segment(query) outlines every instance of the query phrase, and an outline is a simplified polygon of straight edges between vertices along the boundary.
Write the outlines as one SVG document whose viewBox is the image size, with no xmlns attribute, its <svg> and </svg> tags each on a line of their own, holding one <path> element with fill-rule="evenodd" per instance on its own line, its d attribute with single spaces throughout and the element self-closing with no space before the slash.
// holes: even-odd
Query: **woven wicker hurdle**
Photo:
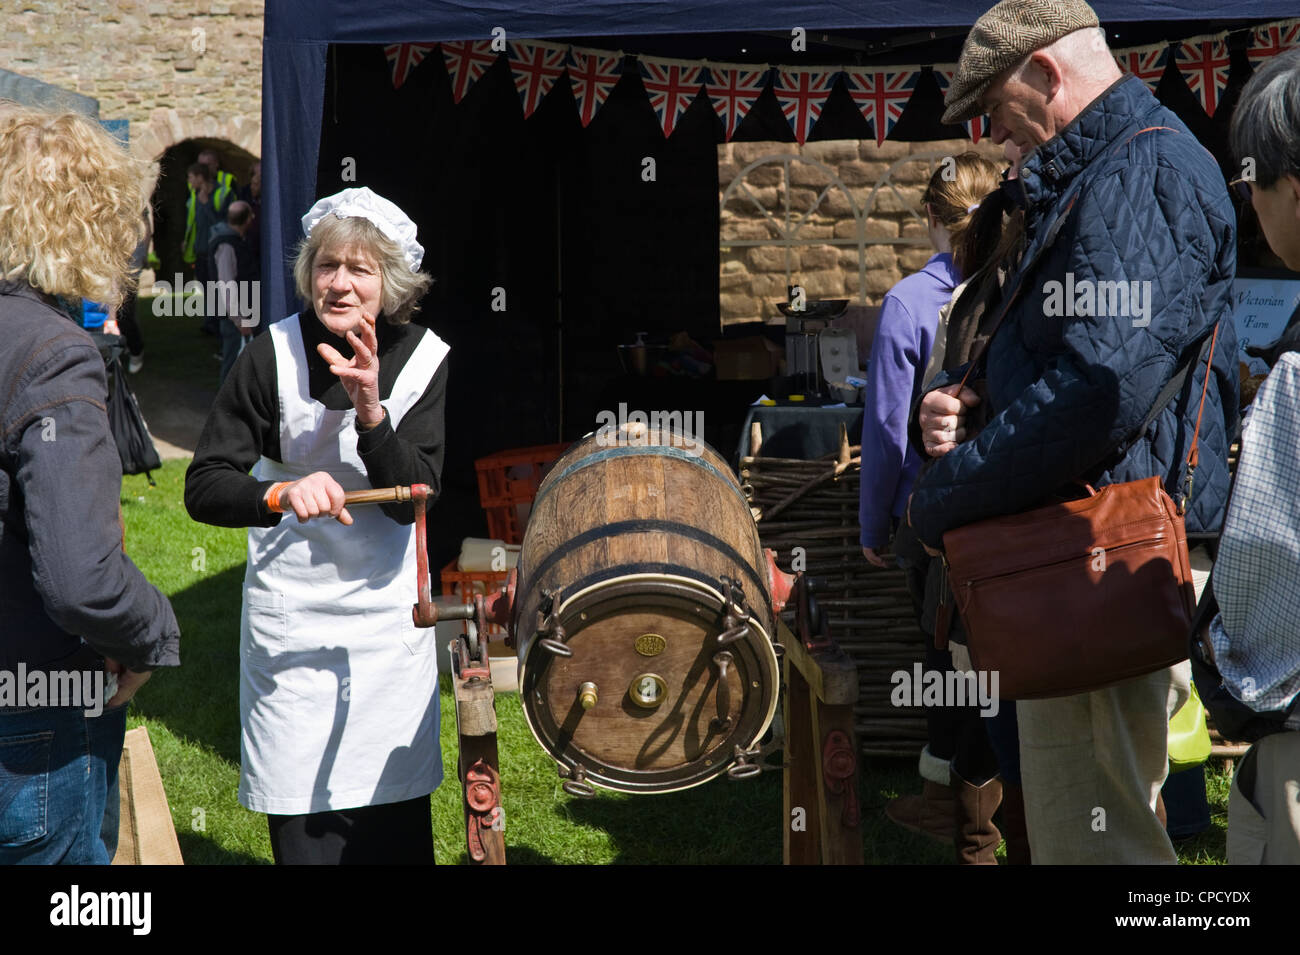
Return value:
<svg viewBox="0 0 1300 955">
<path fill-rule="evenodd" d="M 814 460 L 761 457 L 761 433 L 751 431 L 751 454 L 740 461 L 740 477 L 758 527 L 763 546 L 775 550 L 780 567 L 791 572 L 796 548 L 802 548 L 803 571 L 826 585 L 817 587 L 816 598 L 829 625 L 831 637 L 852 657 L 858 669 L 861 694 L 855 709 L 855 729 L 864 755 L 913 756 L 925 745 L 927 734 L 923 709 L 891 705 L 891 675 L 898 670 L 911 671 L 913 664 L 924 659 L 926 637 L 918 628 L 902 570 L 875 568 L 864 559 L 859 542 L 860 447 L 849 446 L 846 429 L 841 425 L 839 453 Z M 788 610 L 783 617 L 793 630 L 793 610 Z"/>
</svg>

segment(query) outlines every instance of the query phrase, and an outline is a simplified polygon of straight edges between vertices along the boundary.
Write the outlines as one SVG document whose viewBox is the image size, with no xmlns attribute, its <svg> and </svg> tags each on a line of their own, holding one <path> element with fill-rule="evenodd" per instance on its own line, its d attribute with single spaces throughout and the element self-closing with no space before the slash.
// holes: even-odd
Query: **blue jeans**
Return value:
<svg viewBox="0 0 1300 955">
<path fill-rule="evenodd" d="M 110 795 L 117 799 L 117 775 L 122 752 L 127 706 L 104 710 L 100 717 L 86 717 L 80 708 L 46 708 L 0 709 L 0 864 L 108 864 L 115 847 L 106 846 L 104 836 L 106 803 Z"/>
</svg>

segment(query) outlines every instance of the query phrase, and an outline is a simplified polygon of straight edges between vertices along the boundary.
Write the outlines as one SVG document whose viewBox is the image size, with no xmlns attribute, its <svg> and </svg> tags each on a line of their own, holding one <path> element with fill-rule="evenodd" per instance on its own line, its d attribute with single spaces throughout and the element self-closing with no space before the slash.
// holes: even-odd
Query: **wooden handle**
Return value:
<svg viewBox="0 0 1300 955">
<path fill-rule="evenodd" d="M 405 486 L 398 487 L 366 490 L 361 491 L 347 492 L 345 496 L 345 505 L 388 503 L 405 503 L 411 501 L 410 487 Z"/>
</svg>

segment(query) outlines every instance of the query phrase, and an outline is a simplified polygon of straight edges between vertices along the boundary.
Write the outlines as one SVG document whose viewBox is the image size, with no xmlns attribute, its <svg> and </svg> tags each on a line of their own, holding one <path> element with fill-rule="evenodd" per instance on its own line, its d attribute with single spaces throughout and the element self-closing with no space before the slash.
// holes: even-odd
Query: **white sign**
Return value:
<svg viewBox="0 0 1300 955">
<path fill-rule="evenodd" d="M 1239 361 L 1249 364 L 1252 374 L 1264 374 L 1268 372 L 1268 365 L 1261 359 L 1248 356 L 1245 350 L 1248 345 L 1261 346 L 1272 344 L 1279 338 L 1300 302 L 1300 280 L 1248 278 L 1239 276 L 1234 279 L 1233 292 L 1233 318 L 1239 341 Z"/>
</svg>

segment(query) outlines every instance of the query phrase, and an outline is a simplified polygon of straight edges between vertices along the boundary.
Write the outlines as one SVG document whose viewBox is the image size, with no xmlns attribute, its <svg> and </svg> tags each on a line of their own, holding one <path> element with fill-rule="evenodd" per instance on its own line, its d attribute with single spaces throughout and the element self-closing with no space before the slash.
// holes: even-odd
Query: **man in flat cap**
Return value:
<svg viewBox="0 0 1300 955">
<path fill-rule="evenodd" d="M 1159 475 L 1170 489 L 1180 488 L 1206 370 L 1196 357 L 1221 319 L 1200 432 L 1199 467 L 1185 517 L 1189 538 L 1213 532 L 1221 522 L 1228 485 L 1226 448 L 1237 410 L 1237 341 L 1230 317 L 1230 288 L 1235 268 L 1235 217 L 1217 163 L 1179 119 L 1155 99 L 1141 80 L 1119 71 L 1093 9 L 1081 0 L 1003 0 L 978 19 L 967 38 L 945 103 L 947 124 L 988 113 L 995 143 L 1012 142 L 1028 156 L 1010 190 L 1026 215 L 1025 251 L 1002 291 L 1011 304 L 983 363 L 991 420 L 975 440 L 965 441 L 964 412 L 980 401 L 975 392 L 942 382 L 922 399 L 918 417 L 925 452 L 938 459 L 916 484 L 909 519 L 923 542 L 937 549 L 950 528 L 1043 505 L 1077 479 L 1099 486 Z M 1156 811 L 1157 797 L 1167 773 L 1167 722 L 1190 692 L 1187 662 L 1098 692 L 1017 703 L 1027 826 L 1034 863 L 1175 863 L 1176 855 Z M 1166 384 L 1187 367 L 1190 381 L 1142 433 L 1141 426 Z M 1201 581 L 1210 564 L 1198 545 L 1190 556 Z"/>
</svg>

